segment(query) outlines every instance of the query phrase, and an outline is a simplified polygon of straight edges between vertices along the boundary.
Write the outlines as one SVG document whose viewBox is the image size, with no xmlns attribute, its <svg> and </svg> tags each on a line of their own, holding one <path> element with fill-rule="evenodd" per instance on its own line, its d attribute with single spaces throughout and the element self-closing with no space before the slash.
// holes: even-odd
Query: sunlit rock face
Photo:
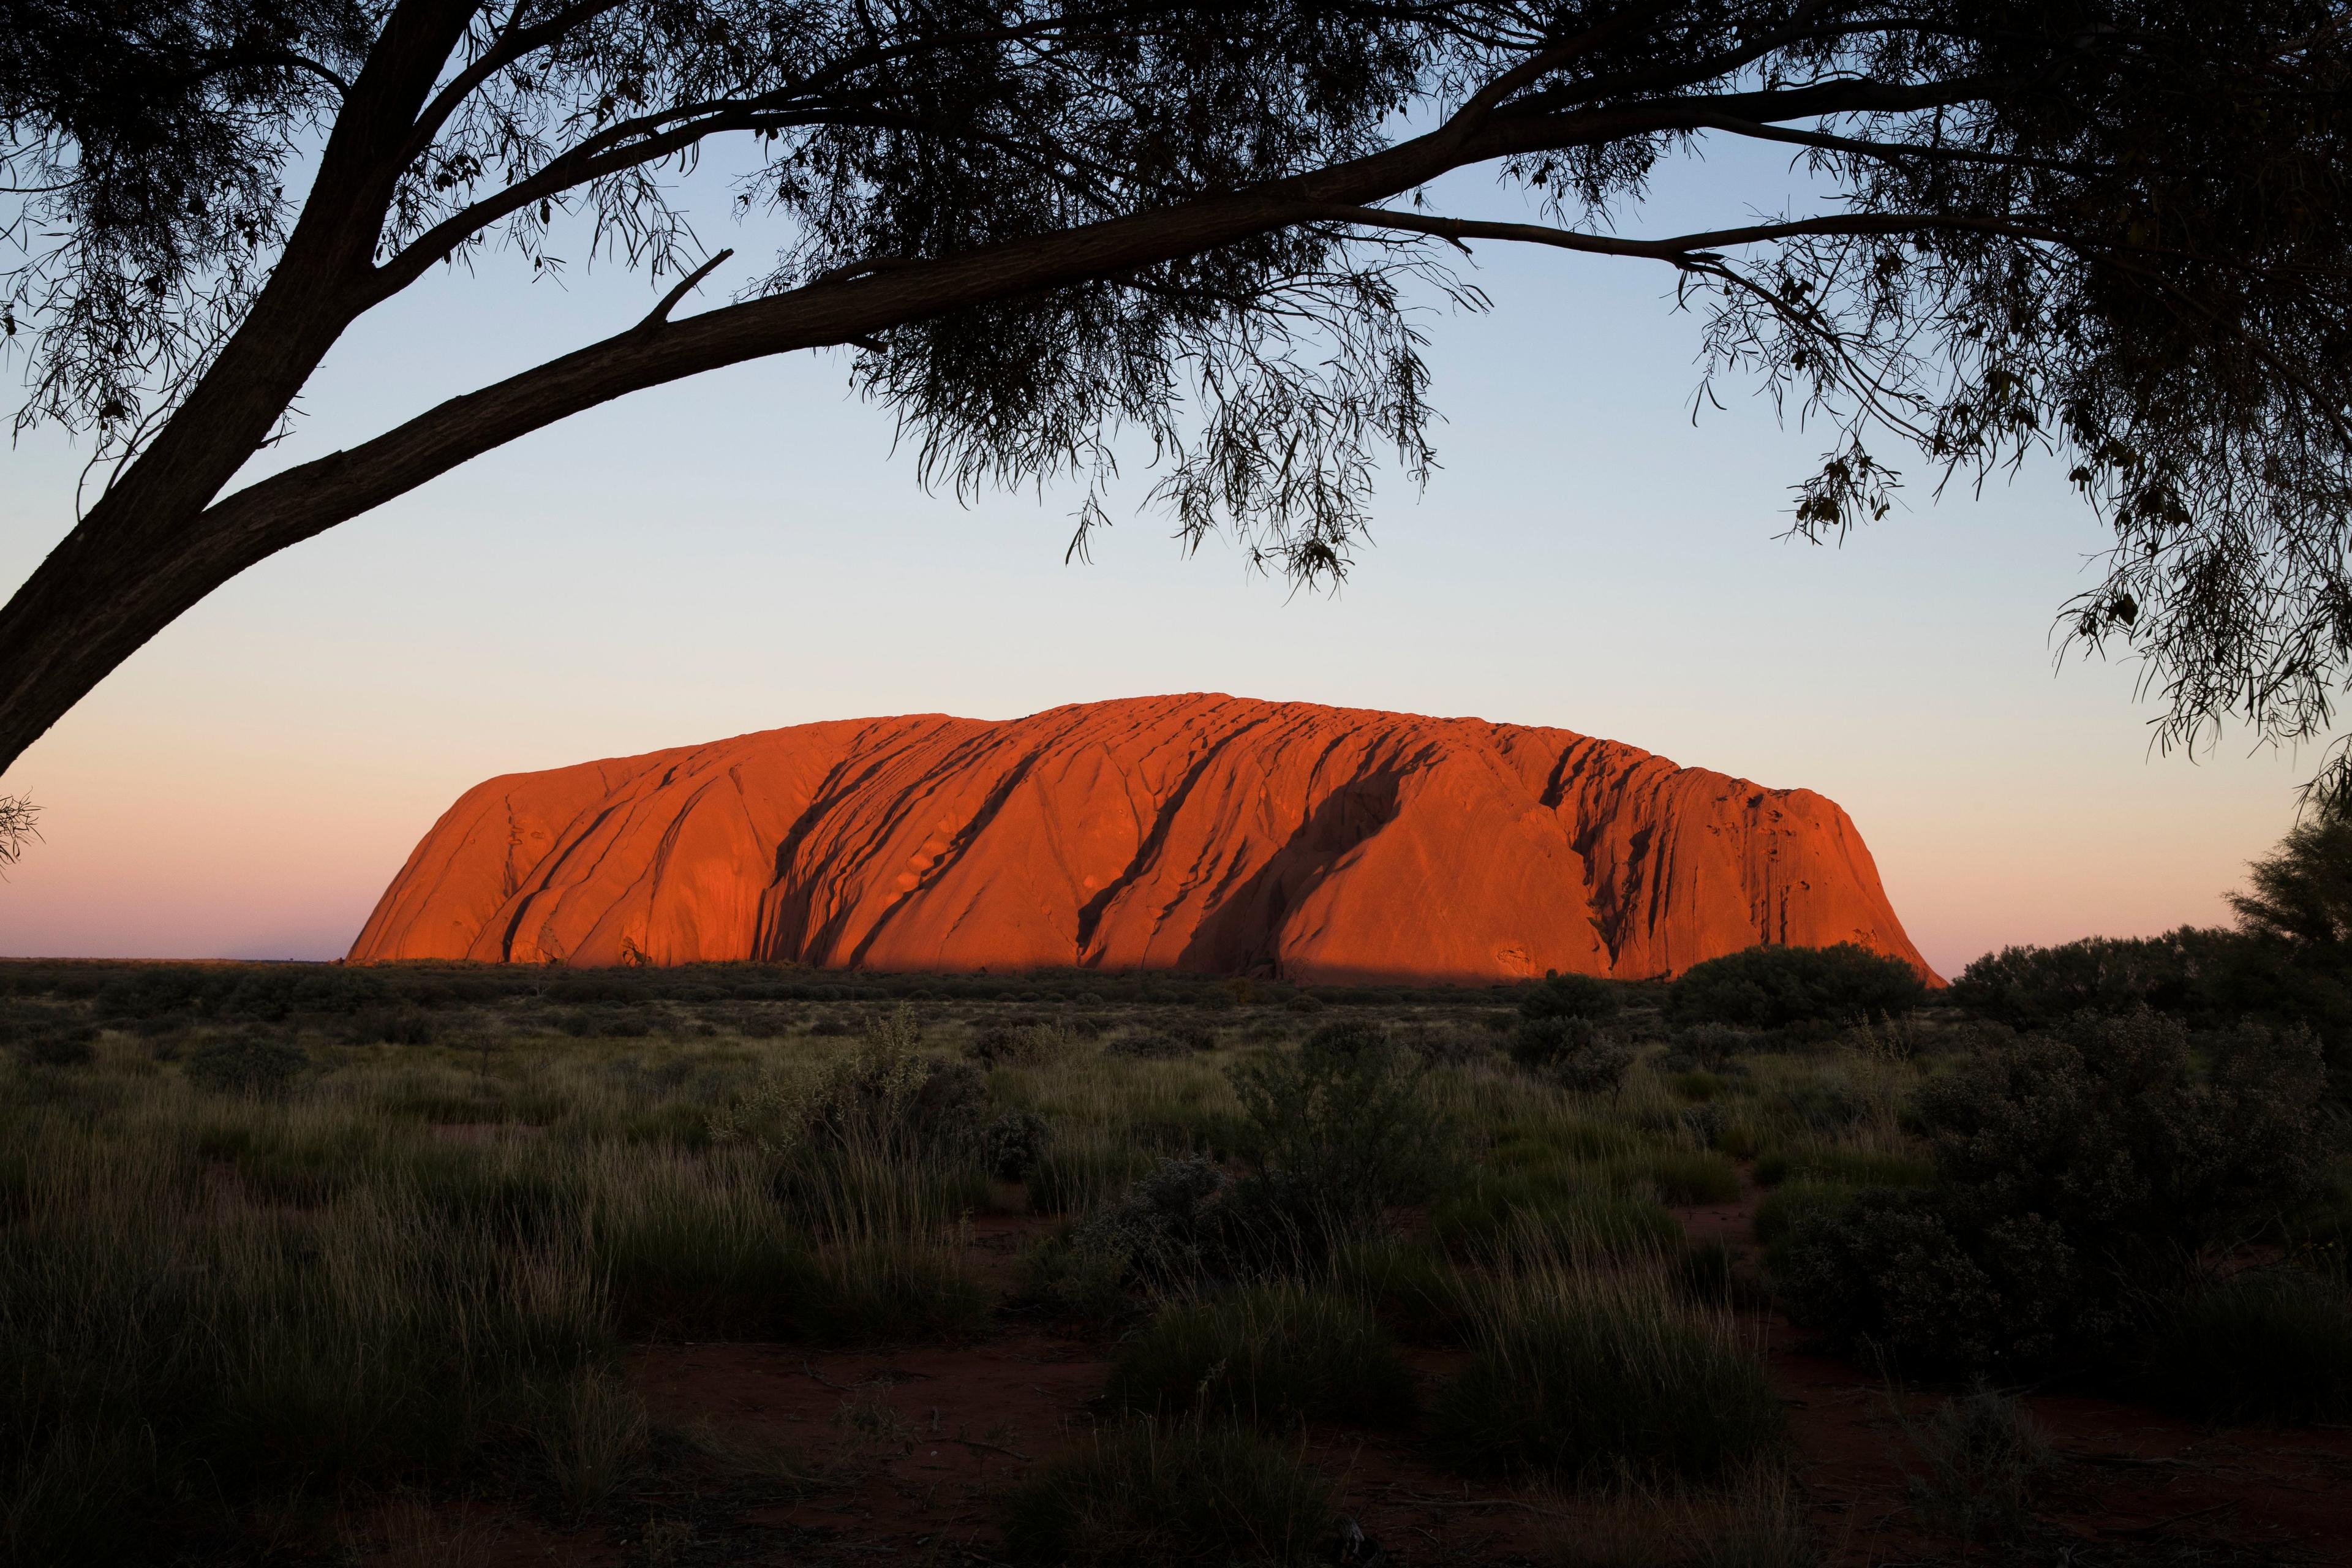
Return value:
<svg viewBox="0 0 2352 1568">
<path fill-rule="evenodd" d="M 1631 977 L 1658 976 L 1762 942 L 1817 946 L 1852 941 L 1926 968 L 1887 901 L 1867 847 L 1843 809 L 1812 791 L 1769 788 L 1566 731 L 1193 694 L 1070 706 L 1002 723 L 927 715 L 803 725 L 656 753 L 490 779 L 463 795 L 418 845 L 353 944 L 352 959 L 448 958 L 597 964 L 763 959 L 833 967 L 941 971 L 1088 966 L 1268 974 L 1315 983 L 1493 983 L 1559 971 Z"/>
</svg>

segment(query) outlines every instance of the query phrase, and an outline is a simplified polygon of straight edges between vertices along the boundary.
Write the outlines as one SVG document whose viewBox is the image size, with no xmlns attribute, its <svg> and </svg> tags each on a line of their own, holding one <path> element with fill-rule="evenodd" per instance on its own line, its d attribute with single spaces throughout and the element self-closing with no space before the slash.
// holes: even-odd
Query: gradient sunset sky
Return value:
<svg viewBox="0 0 2352 1568">
<path fill-rule="evenodd" d="M 2210 756 L 2155 756 L 2131 665 L 2053 664 L 2052 619 L 2103 541 L 2053 466 L 1936 501 L 1920 473 L 1904 509 L 1836 550 L 1781 542 L 1789 487 L 1817 463 L 1824 434 L 1784 426 L 1742 385 L 1693 422 L 1698 320 L 1675 311 L 1664 268 L 1491 246 L 1477 253 L 1491 314 L 1430 311 L 1442 468 L 1423 495 L 1397 477 L 1381 493 L 1377 542 L 1337 596 L 1294 595 L 1216 544 L 1186 561 L 1156 515 L 1124 516 L 1086 566 L 1063 564 L 1075 489 L 958 502 L 921 492 L 886 415 L 848 396 L 845 357 L 814 353 L 745 366 L 622 401 L 510 446 L 251 571 L 148 646 L 0 779 L 42 804 L 45 839 L 0 888 L 0 955 L 337 957 L 413 845 L 459 792 L 483 777 L 824 719 L 927 710 L 1004 718 L 1068 702 L 1191 689 L 1560 726 L 1841 803 L 1854 816 L 1917 946 L 1946 973 L 2000 943 L 2142 933 L 2223 918 L 2222 894 L 2292 821 L 2294 784 L 2315 763 L 2224 737 Z M 352 444 L 434 401 L 624 327 L 651 302 L 646 280 L 576 261 L 561 287 L 496 253 L 396 300 L 354 331 L 318 375 L 295 433 L 255 474 Z M 0 577 L 13 587 L 68 527 L 83 453 L 48 430 L 19 440 L 0 489 Z M 1783 160 L 1746 154 L 1677 168 L 1629 233 L 1737 222 L 1791 184 Z M 1475 177 L 1448 183 L 1449 210 L 1527 216 Z M 747 254 L 714 280 L 719 297 L 758 266 Z M 708 240 L 758 248 L 718 221 Z"/>
</svg>

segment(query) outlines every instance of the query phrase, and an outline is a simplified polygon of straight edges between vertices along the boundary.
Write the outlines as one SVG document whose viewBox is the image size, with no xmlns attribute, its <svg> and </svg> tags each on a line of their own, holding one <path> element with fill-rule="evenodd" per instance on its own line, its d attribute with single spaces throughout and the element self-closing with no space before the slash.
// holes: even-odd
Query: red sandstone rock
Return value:
<svg viewBox="0 0 2352 1568">
<path fill-rule="evenodd" d="M 1647 978 L 1763 942 L 1807 946 L 1852 941 L 1927 969 L 1887 902 L 1867 848 L 1843 809 L 1809 790 L 1774 790 L 1569 731 L 1186 694 L 1068 707 L 1000 724 L 934 715 L 803 725 L 693 747 L 487 781 L 463 795 L 417 847 L 353 944 L 352 959 L 445 958 L 593 964 L 765 959 L 826 966 L 940 971 L 1085 966 L 1271 973 L 1305 982 L 1496 982 L 1561 971 Z"/>
</svg>

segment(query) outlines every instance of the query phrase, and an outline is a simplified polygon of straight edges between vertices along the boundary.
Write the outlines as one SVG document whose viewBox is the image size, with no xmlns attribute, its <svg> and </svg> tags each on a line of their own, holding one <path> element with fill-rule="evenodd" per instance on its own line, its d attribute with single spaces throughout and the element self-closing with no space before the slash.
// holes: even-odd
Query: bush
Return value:
<svg viewBox="0 0 2352 1568">
<path fill-rule="evenodd" d="M 980 1137 L 982 1158 L 996 1179 L 1011 1182 L 1026 1180 L 1038 1164 L 1051 1141 L 1051 1129 L 1044 1117 L 1034 1110 L 1019 1110 L 1004 1112 L 982 1129 Z"/>
<path fill-rule="evenodd" d="M 2152 1300 L 2167 1300 L 2189 1279 L 2201 1255 L 2266 1229 L 2317 1187 L 2326 1165 L 2318 1102 L 2325 1084 L 2316 1045 L 2307 1034 L 2247 1030 L 2210 1042 L 2211 1068 L 2197 1070 L 2180 1024 L 2144 1013 L 2123 1019 L 2079 1018 L 2063 1037 L 2026 1036 L 1986 1051 L 1922 1090 L 1916 1114 L 1928 1140 L 1938 1184 L 1914 1192 L 1870 1189 L 1842 1212 L 1803 1219 L 1783 1246 L 1775 1271 L 1792 1316 L 1847 1343 L 1866 1338 L 1926 1363 L 1966 1368 L 2046 1363 L 2070 1353 L 2096 1356 Z"/>
<path fill-rule="evenodd" d="M 1200 1155 L 1163 1159 L 1120 1200 L 1096 1210 L 1070 1229 L 1070 1247 L 1119 1261 L 1118 1276 L 1128 1286 L 1153 1289 L 1182 1289 L 1301 1268 L 1325 1256 L 1332 1238 L 1329 1226 L 1301 1187 L 1278 1171 L 1233 1180 L 1220 1166 Z"/>
<path fill-rule="evenodd" d="M 1426 1199 L 1457 1163 L 1452 1131 L 1424 1091 L 1425 1068 L 1377 1026 L 1349 1021 L 1319 1026 L 1294 1053 L 1270 1054 L 1227 1073 L 1251 1124 L 1253 1156 L 1265 1191 L 1286 1193 L 1334 1236 L 1377 1227 L 1386 1206 Z"/>
<path fill-rule="evenodd" d="M 1851 942 L 1824 948 L 1762 945 L 1696 964 L 1671 983 L 1667 992 L 1667 1013 L 1676 1024 L 1713 1023 L 1756 1029 L 1778 1029 L 1798 1025 L 1851 1021 L 1902 1013 L 1925 1002 L 1927 987 L 1919 973 L 1902 960 L 1881 955 Z"/>
<path fill-rule="evenodd" d="M 2113 1292 L 2095 1290 L 2084 1258 L 2061 1228 L 2039 1215 L 2015 1215 L 1972 1232 L 1955 1224 L 1935 1194 L 1874 1187 L 1833 1209 L 1801 1213 L 1772 1258 L 1775 1284 L 1792 1318 L 1848 1349 L 1870 1342 L 1931 1367 L 1967 1368 L 2046 1364 L 2072 1343 L 2095 1345 L 2118 1331 L 2121 1322 Z"/>
<path fill-rule="evenodd" d="M 15 1053 L 28 1065 L 46 1067 L 74 1067 L 89 1065 L 95 1058 L 94 1044 L 100 1033 L 94 1025 L 52 1025 L 46 1026 L 37 1026 L 15 1043 Z"/>
<path fill-rule="evenodd" d="M 2352 1418 L 2352 1301 L 2344 1280 L 2286 1268 L 2249 1270 L 2188 1293 L 2159 1322 L 2142 1346 L 2137 1382 L 2150 1401 L 2209 1421 L 2342 1422 Z"/>
<path fill-rule="evenodd" d="M 183 1069 L 190 1083 L 212 1092 L 268 1098 L 286 1094 L 310 1062 L 306 1052 L 299 1045 L 264 1036 L 242 1035 L 213 1039 L 193 1049 L 185 1059 Z"/>
<path fill-rule="evenodd" d="M 1319 1547 L 1335 1524 L 1331 1483 L 1307 1465 L 1296 1447 L 1265 1442 L 1239 1427 L 1191 1426 L 1171 1428 L 1138 1422 L 1098 1437 L 1074 1456 L 1054 1462 L 1021 1487 L 1009 1500 L 1004 1539 L 1007 1556 L 1018 1563 L 1125 1568 L 1142 1563 L 1226 1568 L 1233 1564 L 1299 1565 L 1319 1560 Z"/>
<path fill-rule="evenodd" d="M 1678 1305 L 1664 1282 L 1553 1265 L 1489 1284 L 1475 1294 L 1473 1361 L 1440 1397 L 1434 1415 L 1436 1440 L 1454 1465 L 1472 1473 L 1525 1474 L 1570 1480 L 1604 1475 L 1659 1481 L 1718 1479 L 1776 1454 L 1785 1443 L 1785 1415 L 1758 1357 L 1738 1342 L 1728 1319 Z"/>
<path fill-rule="evenodd" d="M 1593 975 L 1555 973 L 1527 990 L 1518 1003 L 1520 1014 L 1528 1019 L 1575 1018 L 1600 1021 L 1615 1016 L 1621 1009 L 1620 986 L 1614 983 Z"/>
<path fill-rule="evenodd" d="M 1136 1059 L 1181 1059 L 1213 1048 L 1213 1034 L 1197 1027 L 1181 1026 L 1167 1030 L 1149 1030 L 1119 1036 L 1103 1048 L 1106 1056 Z"/>
<path fill-rule="evenodd" d="M 1928 1525 L 1968 1543 L 2016 1537 L 2032 1521 L 2035 1495 L 2058 1464 L 2046 1436 L 2015 1399 L 1979 1384 L 1971 1393 L 1946 1399 L 1911 1438 L 1928 1472 L 1912 1482 L 1915 1508 Z"/>
<path fill-rule="evenodd" d="M 1468 1066 L 1492 1059 L 1494 1042 L 1477 1033 L 1454 1025 L 1416 1021 L 1398 1027 L 1393 1037 L 1429 1068 Z"/>
<path fill-rule="evenodd" d="M 1557 1082 L 1576 1093 L 1613 1093 L 1621 1089 L 1637 1054 L 1634 1048 L 1603 1032 L 1587 1017 L 1555 1016 L 1523 1020 L 1514 1034 L 1509 1054 L 1521 1068 Z"/>
<path fill-rule="evenodd" d="M 1263 1283 L 1217 1299 L 1171 1304 L 1127 1343 L 1113 1370 L 1108 1398 L 1119 1408 L 1167 1417 L 1235 1419 L 1256 1426 L 1308 1418 L 1378 1426 L 1411 1420 L 1417 1403 L 1412 1380 L 1392 1341 L 1363 1302 L 1331 1289 Z"/>
</svg>

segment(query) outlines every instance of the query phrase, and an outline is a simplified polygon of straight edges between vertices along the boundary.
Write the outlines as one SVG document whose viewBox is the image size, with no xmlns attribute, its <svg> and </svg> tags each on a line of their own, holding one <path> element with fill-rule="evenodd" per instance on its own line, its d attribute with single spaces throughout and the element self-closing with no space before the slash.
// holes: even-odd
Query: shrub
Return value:
<svg viewBox="0 0 2352 1568">
<path fill-rule="evenodd" d="M 182 1069 L 191 1083 L 212 1092 L 268 1098 L 284 1095 L 309 1064 L 307 1053 L 297 1044 L 260 1035 L 244 1034 L 210 1040 L 189 1052 Z"/>
<path fill-rule="evenodd" d="M 1602 1474 L 1657 1480 L 1715 1480 L 1778 1453 L 1785 1440 L 1785 1415 L 1757 1356 L 1738 1342 L 1727 1318 L 1678 1305 L 1663 1280 L 1552 1264 L 1488 1283 L 1474 1292 L 1473 1360 L 1440 1397 L 1434 1413 L 1436 1440 L 1454 1464 L 1472 1473 L 1528 1474 L 1571 1480 Z"/>
<path fill-rule="evenodd" d="M 1099 1208 L 1070 1229 L 1070 1247 L 1120 1260 L 1120 1278 L 1132 1287 L 1159 1289 L 1184 1289 L 1302 1268 L 1324 1256 L 1332 1239 L 1328 1226 L 1301 1187 L 1277 1172 L 1233 1180 L 1217 1164 L 1197 1154 L 1162 1160 L 1119 1201 Z"/>
<path fill-rule="evenodd" d="M 1309 1419 L 1385 1426 L 1412 1419 L 1417 1403 L 1412 1379 L 1390 1336 L 1363 1302 L 1329 1288 L 1277 1283 L 1250 1286 L 1224 1297 L 1170 1305 L 1128 1342 L 1112 1371 L 1108 1397 L 1118 1408 L 1166 1417 L 1234 1419 L 1255 1425 Z"/>
<path fill-rule="evenodd" d="M 1287 1194 L 1334 1235 L 1374 1228 L 1387 1205 L 1421 1201 L 1436 1189 L 1457 1161 L 1453 1131 L 1423 1089 L 1425 1068 L 1377 1026 L 1349 1021 L 1319 1026 L 1295 1052 L 1270 1054 L 1227 1073 L 1251 1124 L 1253 1157 L 1265 1192 Z"/>
<path fill-rule="evenodd" d="M 2188 931 L 2150 939 L 2091 938 L 2056 946 L 2009 946 L 1974 960 L 1950 983 L 1950 1000 L 1978 1016 L 2022 1028 L 2051 1026 L 2085 1010 L 2116 1016 L 2144 1008 L 2179 1012 L 2188 1005 L 2193 979 Z"/>
<path fill-rule="evenodd" d="M 1522 1016 L 1532 1020 L 1568 1018 L 1603 1020 L 1615 1016 L 1621 1009 L 1620 986 L 1607 979 L 1584 974 L 1554 973 L 1542 982 L 1528 987 L 1517 1004 Z"/>
<path fill-rule="evenodd" d="M 2012 1215 L 1973 1232 L 1957 1226 L 1932 1193 L 1867 1188 L 1839 1209 L 1800 1215 L 1774 1257 L 1774 1280 L 1792 1319 L 1848 1347 L 1870 1341 L 1929 1366 L 1967 1368 L 2048 1363 L 2069 1341 L 2096 1344 L 2120 1327 L 2114 1300 L 2097 1300 L 2080 1255 L 2061 1228 L 2037 1214 Z"/>
<path fill-rule="evenodd" d="M 1926 1477 L 1914 1479 L 1911 1489 L 1915 1506 L 1927 1525 L 1969 1543 L 2012 1538 L 2023 1532 L 2032 1516 L 2035 1496 L 2057 1464 L 2047 1436 L 2017 1401 L 1979 1383 L 1969 1394 L 1950 1397 L 1938 1405 L 1923 1427 L 1910 1430 L 1915 1448 L 1928 1468 Z"/>
<path fill-rule="evenodd" d="M 1637 1054 L 1633 1047 L 1611 1037 L 1587 1018 L 1556 1016 L 1524 1020 L 1516 1029 L 1509 1051 L 1514 1061 L 1523 1068 L 1557 1082 L 1576 1093 L 1613 1093 L 1621 1089 Z"/>
<path fill-rule="evenodd" d="M 1045 1467 L 1010 1499 L 1004 1533 L 1006 1552 L 1014 1562 L 1123 1568 L 1141 1563 L 1226 1568 L 1238 1563 L 1282 1567 L 1318 1561 L 1320 1544 L 1335 1525 L 1332 1486 L 1294 1447 L 1268 1443 L 1236 1426 L 1192 1425 L 1171 1428 L 1138 1422 L 1097 1437 L 1075 1455 Z"/>
<path fill-rule="evenodd" d="M 1493 1042 L 1475 1032 L 1453 1025 L 1416 1021 L 1397 1028 L 1394 1038 L 1429 1068 L 1468 1066 L 1492 1058 Z"/>
<path fill-rule="evenodd" d="M 1841 1182 L 1805 1177 L 1784 1183 L 1769 1192 L 1757 1206 L 1751 1224 L 1755 1241 L 1770 1249 L 1814 1215 L 1837 1214 L 1854 1199 L 1857 1189 Z"/>
<path fill-rule="evenodd" d="M 1013 1110 L 1002 1114 L 982 1130 L 980 1137 L 982 1157 L 992 1174 L 1001 1181 L 1024 1181 L 1033 1173 L 1051 1142 L 1051 1129 L 1044 1117 L 1032 1110 Z"/>
<path fill-rule="evenodd" d="M 1825 948 L 1761 945 L 1696 964 L 1672 982 L 1667 992 L 1667 1012 L 1677 1024 L 1712 1023 L 1762 1029 L 1898 1014 L 1921 1005 L 1927 994 L 1924 979 L 1910 964 L 1849 942 Z"/>
<path fill-rule="evenodd" d="M 2160 1320 L 2141 1348 L 2137 1382 L 2151 1401 L 2203 1419 L 2224 1421 L 2341 1422 L 2352 1417 L 2352 1302 L 2344 1279 L 2283 1268 L 2249 1270 L 2190 1291 Z"/>
<path fill-rule="evenodd" d="M 94 1043 L 100 1032 L 94 1025 L 50 1025 L 45 1027 L 37 1026 L 15 1043 L 16 1055 L 29 1065 L 47 1067 L 74 1067 L 89 1065 L 95 1058 Z"/>
<path fill-rule="evenodd" d="M 1019 1300 L 1055 1317 L 1095 1326 L 1108 1326 L 1134 1313 L 1138 1304 L 1127 1291 L 1128 1259 L 1114 1252 L 1074 1244 L 1066 1226 L 1061 1232 L 1033 1244 L 1022 1256 Z"/>
<path fill-rule="evenodd" d="M 1916 1115 L 1928 1138 L 1938 1184 L 1920 1191 L 1867 1190 L 1844 1211 L 1803 1220 L 1783 1245 L 1775 1272 L 1793 1317 L 1843 1342 L 1870 1338 L 1904 1355 L 1962 1368 L 2046 1363 L 2070 1351 L 2095 1355 L 2148 1302 L 2180 1289 L 2203 1253 L 2268 1227 L 2316 1186 L 2325 1166 L 2318 1103 L 2325 1084 L 2316 1045 L 2307 1034 L 2246 1030 L 2213 1042 L 2211 1069 L 2195 1069 L 2183 1026 L 2145 1012 L 2124 1019 L 2079 1018 L 2063 1037 L 2024 1037 L 1986 1051 L 1922 1090 Z"/>
<path fill-rule="evenodd" d="M 1119 1036 L 1103 1048 L 1107 1056 L 1137 1059 L 1181 1059 L 1209 1049 L 1213 1046 L 1213 1035 L 1195 1027 L 1181 1026 L 1166 1030 L 1149 1030 Z"/>
</svg>

